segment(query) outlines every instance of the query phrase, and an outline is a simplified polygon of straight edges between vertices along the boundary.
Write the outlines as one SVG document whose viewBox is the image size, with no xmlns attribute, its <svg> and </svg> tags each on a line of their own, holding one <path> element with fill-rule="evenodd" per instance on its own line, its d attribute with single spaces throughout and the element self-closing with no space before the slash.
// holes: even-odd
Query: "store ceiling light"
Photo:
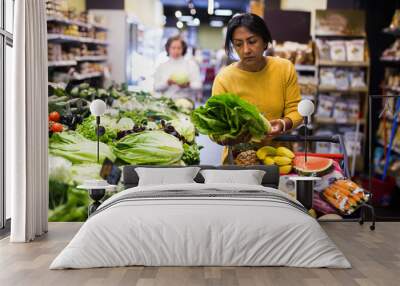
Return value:
<svg viewBox="0 0 400 286">
<path fill-rule="evenodd" d="M 178 19 L 179 18 L 182 16 L 182 12 L 179 10 L 178 9 L 175 13 L 175 15 Z"/>
<path fill-rule="evenodd" d="M 224 25 L 223 21 L 216 20 L 212 20 L 211 22 L 210 20 L 210 26 L 213 27 L 223 27 Z"/>
<path fill-rule="evenodd" d="M 214 12 L 215 15 L 220 16 L 231 16 L 233 14 L 232 10 L 228 9 L 216 9 Z"/>
<path fill-rule="evenodd" d="M 184 25 L 183 26 L 183 22 L 179 21 L 176 23 L 176 25 L 178 29 L 182 29 Z"/>
<path fill-rule="evenodd" d="M 190 13 L 191 15 L 195 15 L 196 13 L 196 9 L 192 8 L 191 10 L 190 8 Z"/>
<path fill-rule="evenodd" d="M 214 0 L 208 0 L 208 14 L 212 15 L 214 12 Z"/>
<path fill-rule="evenodd" d="M 190 16 L 184 15 L 186 16 L 181 16 L 179 19 L 180 21 L 185 22 L 189 22 L 193 20 L 193 18 L 194 17 Z"/>
</svg>

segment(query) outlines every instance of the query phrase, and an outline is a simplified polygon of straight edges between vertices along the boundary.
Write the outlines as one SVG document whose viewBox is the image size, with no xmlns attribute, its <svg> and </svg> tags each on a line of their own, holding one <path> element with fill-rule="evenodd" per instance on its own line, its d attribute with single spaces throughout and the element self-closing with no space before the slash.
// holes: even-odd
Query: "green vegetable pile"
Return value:
<svg viewBox="0 0 400 286">
<path fill-rule="evenodd" d="M 249 141 L 259 141 L 264 137 L 266 133 L 270 132 L 271 127 L 269 123 L 255 106 L 242 99 L 236 95 L 228 93 L 211 97 L 204 105 L 194 110 L 191 117 L 194 124 L 200 133 L 208 135 L 211 139 L 224 145 L 230 145 L 231 142 L 239 143 Z"/>
<path fill-rule="evenodd" d="M 100 172 L 103 160 L 108 158 L 121 168 L 125 165 L 132 164 L 155 165 L 191 165 L 200 163 L 200 147 L 195 142 L 196 130 L 189 116 L 194 105 L 189 101 L 181 100 L 177 102 L 166 97 L 157 98 L 146 92 L 135 92 L 129 91 L 126 85 L 113 85 L 106 89 L 98 89 L 92 87 L 85 82 L 77 86 L 69 88 L 55 87 L 49 89 L 49 112 L 56 111 L 59 117 L 57 121 L 62 128 L 56 132 L 49 132 L 49 221 L 85 221 L 87 217 L 87 208 L 91 201 L 86 191 L 76 187 L 90 179 L 101 179 Z M 100 136 L 99 153 L 99 165 L 97 161 L 97 151 L 96 118 L 90 115 L 89 104 L 95 99 L 103 99 L 107 105 L 107 111 L 101 118 L 100 125 L 104 127 L 105 132 Z"/>
</svg>

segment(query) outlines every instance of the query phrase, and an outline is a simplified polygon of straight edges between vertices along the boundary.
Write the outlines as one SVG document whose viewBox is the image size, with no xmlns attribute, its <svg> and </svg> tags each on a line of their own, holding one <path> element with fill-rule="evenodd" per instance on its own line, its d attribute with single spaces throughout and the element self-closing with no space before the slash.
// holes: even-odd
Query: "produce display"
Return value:
<svg viewBox="0 0 400 286">
<path fill-rule="evenodd" d="M 214 96 L 207 100 L 206 104 L 194 110 L 191 117 L 193 122 L 201 134 L 207 135 L 214 141 L 223 145 L 231 145 L 244 142 L 253 141 L 259 141 L 264 138 L 265 134 L 270 133 L 271 127 L 269 122 L 259 111 L 255 106 L 233 94 L 227 93 Z"/>
<path fill-rule="evenodd" d="M 369 199 L 368 195 L 365 191 L 352 181 L 348 180 L 340 179 L 342 180 L 337 180 L 333 183 L 321 193 L 321 196 L 330 204 L 341 213 L 344 215 L 348 215 L 352 213 L 363 203 Z"/>
<path fill-rule="evenodd" d="M 125 85 L 119 86 L 112 86 L 107 89 L 96 89 L 85 83 L 76 86 L 69 86 L 65 88 L 58 86 L 49 87 L 49 191 L 49 221 L 84 221 L 87 217 L 87 207 L 91 203 L 86 190 L 77 190 L 76 186 L 89 179 L 100 179 L 100 172 L 103 162 L 106 158 L 119 167 L 132 164 L 153 165 L 192 165 L 200 163 L 200 148 L 195 141 L 196 131 L 190 117 L 192 102 L 182 102 L 181 98 L 179 104 L 168 98 L 155 98 L 151 94 L 143 92 L 130 92 Z M 97 146 L 96 123 L 95 117 L 90 115 L 89 105 L 95 99 L 103 99 L 108 105 L 106 112 L 101 118 L 100 125 L 104 127 L 105 132 L 100 136 L 99 153 L 99 164 L 97 160 Z"/>
</svg>

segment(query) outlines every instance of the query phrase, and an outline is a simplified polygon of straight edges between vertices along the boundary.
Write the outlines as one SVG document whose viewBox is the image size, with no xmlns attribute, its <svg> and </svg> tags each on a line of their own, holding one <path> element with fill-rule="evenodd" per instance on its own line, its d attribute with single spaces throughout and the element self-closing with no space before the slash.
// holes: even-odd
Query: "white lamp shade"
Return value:
<svg viewBox="0 0 400 286">
<path fill-rule="evenodd" d="M 298 111 L 302 117 L 307 117 L 313 114 L 315 109 L 314 103 L 311 100 L 307 99 L 302 99 L 298 105 Z"/>
<path fill-rule="evenodd" d="M 106 110 L 106 106 L 105 102 L 99 99 L 97 99 L 93 101 L 92 102 L 90 105 L 90 110 L 92 115 L 96 116 L 100 116 L 104 114 Z"/>
</svg>

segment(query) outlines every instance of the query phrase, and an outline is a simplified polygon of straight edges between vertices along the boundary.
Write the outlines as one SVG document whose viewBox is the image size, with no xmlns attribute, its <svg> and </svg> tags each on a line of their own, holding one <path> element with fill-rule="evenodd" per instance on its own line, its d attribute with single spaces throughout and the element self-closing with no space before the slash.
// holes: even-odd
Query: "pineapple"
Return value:
<svg viewBox="0 0 400 286">
<path fill-rule="evenodd" d="M 235 160 L 235 164 L 238 165 L 259 165 L 260 163 L 258 157 L 257 159 L 256 151 L 252 150 L 247 150 L 249 151 L 245 151 L 238 154 Z"/>
</svg>

